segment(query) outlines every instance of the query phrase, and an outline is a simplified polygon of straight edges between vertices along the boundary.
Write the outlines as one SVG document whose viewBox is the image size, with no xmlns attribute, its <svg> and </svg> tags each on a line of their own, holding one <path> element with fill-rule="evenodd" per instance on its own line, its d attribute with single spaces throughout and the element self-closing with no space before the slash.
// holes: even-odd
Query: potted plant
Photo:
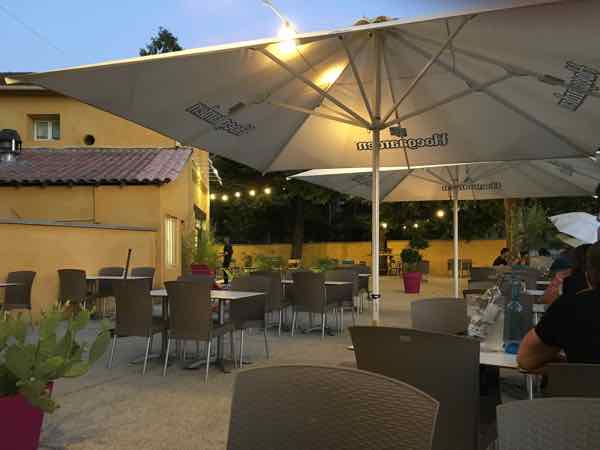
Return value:
<svg viewBox="0 0 600 450">
<path fill-rule="evenodd" d="M 102 328 L 89 348 L 83 343 L 77 340 L 77 334 L 89 323 L 90 315 L 88 311 L 80 311 L 75 315 L 66 315 L 63 310 L 55 309 L 49 312 L 43 313 L 36 333 L 32 333 L 32 325 L 21 316 L 13 317 L 5 312 L 0 318 L 0 421 L 4 430 L 2 434 L 2 448 L 26 450 L 37 450 L 43 418 L 43 414 L 52 412 L 59 406 L 50 398 L 54 381 L 64 377 L 78 377 L 87 373 L 92 364 L 102 357 L 110 341 L 110 332 L 106 323 L 102 323 Z M 61 325 L 66 322 L 66 328 Z"/>
<path fill-rule="evenodd" d="M 423 273 L 420 269 L 420 265 L 422 261 L 422 256 L 419 251 L 429 247 L 428 241 L 419 235 L 415 235 L 410 239 L 408 247 L 402 250 L 401 255 L 401 259 L 403 263 L 403 279 L 406 293 L 419 293 Z"/>
<path fill-rule="evenodd" d="M 191 273 L 196 274 L 203 274 L 214 275 L 216 270 L 220 265 L 217 247 L 212 234 L 210 231 L 203 231 L 197 235 L 194 233 L 189 233 L 183 240 L 183 250 L 182 252 L 183 262 L 182 266 L 190 269 Z"/>
</svg>

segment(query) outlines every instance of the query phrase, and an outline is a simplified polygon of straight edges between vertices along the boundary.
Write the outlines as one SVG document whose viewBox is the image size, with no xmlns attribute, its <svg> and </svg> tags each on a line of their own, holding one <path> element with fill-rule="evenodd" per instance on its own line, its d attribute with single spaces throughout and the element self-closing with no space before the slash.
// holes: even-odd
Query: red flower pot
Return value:
<svg viewBox="0 0 600 450">
<path fill-rule="evenodd" d="M 3 430 L 0 445 L 1 449 L 37 450 L 43 421 L 44 412 L 38 408 L 31 405 L 27 399 L 20 394 L 0 398 L 0 421 Z M 52 383 L 47 388 L 52 391 Z"/>
<path fill-rule="evenodd" d="M 421 272 L 403 272 L 403 278 L 405 290 L 405 293 L 420 293 L 420 286 L 421 282 L 422 274 Z"/>
<path fill-rule="evenodd" d="M 204 275 L 215 276 L 215 272 L 209 268 L 206 264 L 199 264 L 193 263 L 195 264 L 191 264 L 190 268 L 193 275 Z M 221 289 L 221 287 L 215 282 L 213 285 L 213 289 Z"/>
</svg>

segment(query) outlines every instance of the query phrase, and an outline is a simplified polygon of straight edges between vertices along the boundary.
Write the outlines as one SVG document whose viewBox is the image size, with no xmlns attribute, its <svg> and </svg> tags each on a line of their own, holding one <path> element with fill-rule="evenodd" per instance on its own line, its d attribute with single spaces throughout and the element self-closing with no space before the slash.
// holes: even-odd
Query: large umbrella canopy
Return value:
<svg viewBox="0 0 600 450">
<path fill-rule="evenodd" d="M 378 166 L 382 165 L 423 164 L 592 156 L 598 144 L 596 125 L 600 118 L 597 84 L 600 68 L 598 53 L 600 36 L 597 32 L 600 3 L 594 0 L 512 0 L 505 9 L 492 6 L 460 12 L 455 15 L 381 21 L 331 32 L 301 34 L 291 40 L 267 39 L 93 65 L 19 77 L 133 121 L 178 140 L 265 171 L 274 170 L 372 166 L 374 171 L 374 199 L 378 198 Z M 373 201 L 373 318 L 378 322 L 379 307 L 378 257 L 379 201 Z"/>
<path fill-rule="evenodd" d="M 600 164 L 585 158 L 567 159 L 445 165 L 413 166 L 409 169 L 405 167 L 381 167 L 380 181 L 381 201 L 388 202 L 449 200 L 455 191 L 458 200 L 479 200 L 509 198 L 565 197 L 572 196 L 593 196 L 600 183 Z M 338 169 L 315 169 L 291 176 L 336 191 L 370 200 L 372 191 L 372 175 L 370 169 L 362 168 L 342 168 Z"/>
<path fill-rule="evenodd" d="M 459 289 L 458 268 L 458 201 L 506 198 L 593 196 L 600 183 L 600 168 L 597 163 L 587 158 L 572 159 L 460 164 L 441 166 L 437 165 L 404 167 L 380 167 L 380 181 L 381 199 L 386 202 L 442 200 L 454 200 L 454 295 L 458 296 Z M 370 200 L 372 191 L 372 175 L 369 169 L 359 168 L 351 169 L 317 169 L 294 175 L 293 178 L 299 179 L 347 194 L 361 197 Z M 594 237 L 598 226 L 595 217 Z"/>
<path fill-rule="evenodd" d="M 575 238 L 585 243 L 592 244 L 598 241 L 600 223 L 597 217 L 585 212 L 574 212 L 557 215 L 549 218 L 559 231 Z"/>
</svg>

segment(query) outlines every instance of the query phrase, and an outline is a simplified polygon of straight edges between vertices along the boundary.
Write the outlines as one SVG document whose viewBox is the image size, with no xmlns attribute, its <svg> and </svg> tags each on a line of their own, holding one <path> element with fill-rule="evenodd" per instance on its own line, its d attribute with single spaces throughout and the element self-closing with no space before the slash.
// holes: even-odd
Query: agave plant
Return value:
<svg viewBox="0 0 600 450">
<path fill-rule="evenodd" d="M 107 321 L 103 322 L 101 329 L 93 343 L 89 346 L 77 340 L 77 335 L 89 323 L 90 313 L 84 310 L 67 318 L 64 312 L 58 308 L 51 311 L 42 313 L 41 319 L 35 333 L 30 321 L 21 316 L 14 317 L 4 312 L 0 318 L 0 397 L 21 394 L 33 405 L 46 412 L 53 412 L 58 406 L 50 397 L 49 386 L 51 382 L 64 377 L 78 377 L 87 373 L 92 365 L 104 354 L 110 341 L 110 333 Z M 65 333 L 59 333 L 62 322 L 66 322 Z"/>
</svg>

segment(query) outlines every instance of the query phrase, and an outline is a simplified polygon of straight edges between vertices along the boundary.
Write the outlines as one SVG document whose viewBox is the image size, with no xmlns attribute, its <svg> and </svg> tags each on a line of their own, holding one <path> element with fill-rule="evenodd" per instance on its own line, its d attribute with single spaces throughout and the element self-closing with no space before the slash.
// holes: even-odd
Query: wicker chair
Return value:
<svg viewBox="0 0 600 450">
<path fill-rule="evenodd" d="M 588 450 L 597 450 L 600 446 L 600 399 L 580 398 L 550 398 L 525 401 L 516 401 L 505 404 L 498 407 L 498 433 L 500 450 L 563 450 L 567 449 Z"/>
<path fill-rule="evenodd" d="M 283 319 L 283 312 L 291 306 L 291 302 L 285 297 L 282 284 L 282 272 L 276 271 L 258 271 L 251 273 L 252 276 L 267 277 L 270 281 L 269 295 L 267 300 L 266 311 L 268 313 L 278 312 L 279 316 L 278 327 L 278 335 L 281 335 Z"/>
<path fill-rule="evenodd" d="M 80 307 L 84 306 L 93 299 L 92 294 L 88 293 L 86 277 L 86 273 L 84 270 L 74 269 L 58 269 L 59 283 L 59 302 L 63 304 L 67 302 L 73 303 Z"/>
<path fill-rule="evenodd" d="M 479 446 L 479 341 L 470 338 L 410 329 L 380 327 L 351 327 L 350 332 L 355 352 L 358 369 L 370 371 L 396 379 L 412 385 L 440 401 L 440 407 L 433 447 L 436 450 L 476 450 Z"/>
<path fill-rule="evenodd" d="M 353 268 L 331 270 L 325 272 L 325 279 L 328 281 L 342 281 L 352 283 L 348 285 L 332 286 L 327 286 L 327 294 L 328 302 L 336 302 L 340 312 L 340 324 L 339 331 L 342 332 L 344 325 L 344 308 L 350 308 L 352 315 L 353 325 L 356 325 L 356 317 L 354 299 L 358 297 L 359 290 L 358 275 L 358 270 Z"/>
<path fill-rule="evenodd" d="M 248 370 L 240 373 L 237 378 L 233 397 L 227 449 L 234 450 L 284 449 L 289 450 L 313 450 L 332 449 L 355 450 L 369 449 L 388 450 L 410 449 L 415 450 L 430 450 L 438 408 L 438 401 L 408 384 L 378 375 L 353 369 L 309 366 L 280 366 Z"/>
<path fill-rule="evenodd" d="M 291 334 L 294 335 L 296 325 L 297 313 L 300 312 L 315 313 L 321 315 L 321 338 L 324 338 L 327 318 L 327 312 L 331 310 L 335 311 L 337 303 L 328 301 L 326 293 L 324 273 L 302 272 L 298 271 L 292 274 L 294 283 L 293 286 L 293 307 L 292 327 Z"/>
<path fill-rule="evenodd" d="M 263 328 L 265 350 L 266 358 L 270 359 L 267 329 L 268 325 L 267 317 L 267 307 L 271 294 L 272 282 L 272 278 L 252 275 L 235 278 L 232 282 L 231 289 L 235 290 L 251 292 L 263 292 L 264 295 L 254 297 L 237 302 L 231 302 L 230 306 L 229 315 L 235 329 L 240 331 L 240 342 L 239 367 L 243 368 L 244 340 L 245 330 L 252 328 Z M 279 282 L 277 288 L 281 291 L 281 282 Z"/>
<path fill-rule="evenodd" d="M 16 271 L 8 273 L 6 281 L 9 283 L 16 283 L 16 286 L 7 286 L 5 290 L 5 296 L 3 308 L 6 310 L 23 309 L 31 310 L 31 291 L 36 272 L 30 271 Z"/>
<path fill-rule="evenodd" d="M 152 289 L 155 272 L 155 268 L 153 267 L 135 267 L 131 269 L 130 273 L 131 277 L 143 277 L 148 278 L 148 282 L 150 287 L 150 289 Z"/>
<path fill-rule="evenodd" d="M 234 328 L 232 323 L 218 324 L 213 319 L 210 294 L 212 286 L 212 278 L 204 276 L 202 280 L 186 281 L 173 281 L 165 283 L 169 301 L 169 313 L 168 338 L 162 376 L 166 376 L 169 357 L 170 346 L 172 339 L 202 341 L 207 342 L 205 382 L 208 381 L 212 340 L 230 332 L 230 350 L 232 359 L 235 363 L 235 355 L 233 334 Z"/>
<path fill-rule="evenodd" d="M 544 390 L 544 395 L 548 397 L 581 397 L 596 398 L 600 397 L 600 364 L 551 363 L 545 366 L 544 369 L 545 373 L 548 377 L 548 382 Z"/>
<path fill-rule="evenodd" d="M 451 334 L 462 334 L 466 333 L 469 323 L 469 319 L 467 313 L 467 305 L 465 301 L 454 298 L 434 298 L 430 299 L 418 300 L 411 302 L 411 313 L 412 327 L 420 330 Z"/>
<path fill-rule="evenodd" d="M 112 367 L 115 352 L 118 338 L 135 337 L 146 337 L 146 346 L 142 374 L 145 374 L 149 355 L 151 351 L 153 336 L 158 333 L 164 333 L 166 329 L 166 324 L 162 318 L 153 317 L 153 306 L 147 281 L 143 279 L 125 279 L 121 280 L 113 280 L 112 285 L 116 301 L 116 323 L 113 332 L 113 341 L 108 362 L 108 368 Z"/>
</svg>

